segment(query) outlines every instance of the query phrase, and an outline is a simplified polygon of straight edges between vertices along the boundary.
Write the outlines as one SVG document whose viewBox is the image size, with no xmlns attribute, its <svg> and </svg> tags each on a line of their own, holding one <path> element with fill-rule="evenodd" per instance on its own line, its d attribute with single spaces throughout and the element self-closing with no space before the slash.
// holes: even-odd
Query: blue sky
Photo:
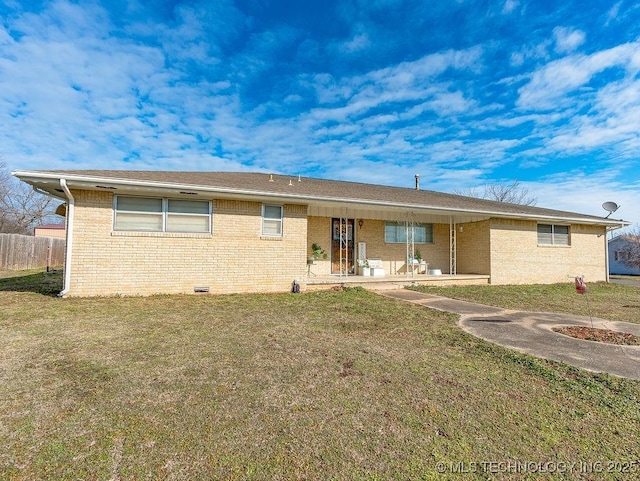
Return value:
<svg viewBox="0 0 640 481">
<path fill-rule="evenodd" d="M 12 169 L 128 169 L 262 171 L 411 187 L 418 172 L 422 188 L 449 192 L 495 182 L 519 181 L 544 206 L 602 216 L 604 200 L 623 205 L 613 217 L 640 221 L 640 3 L 580 0 L 422 1 L 378 0 L 324 1 L 110 1 L 0 1 L 0 158 Z"/>
</svg>

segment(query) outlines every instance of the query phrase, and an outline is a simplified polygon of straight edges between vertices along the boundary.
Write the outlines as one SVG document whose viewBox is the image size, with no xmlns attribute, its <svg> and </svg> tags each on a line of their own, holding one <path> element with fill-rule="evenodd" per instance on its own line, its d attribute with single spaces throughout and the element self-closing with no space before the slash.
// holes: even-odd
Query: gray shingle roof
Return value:
<svg viewBox="0 0 640 481">
<path fill-rule="evenodd" d="M 538 207 L 506 203 L 426 190 L 313 178 L 245 172 L 188 172 L 164 171 L 85 170 L 53 170 L 49 171 L 28 172 L 35 177 L 39 174 L 48 174 L 70 179 L 75 177 L 88 178 L 103 182 L 139 182 L 179 187 L 183 189 L 251 193 L 258 195 L 274 195 L 314 202 L 343 202 L 388 205 L 448 211 L 461 211 L 478 214 L 487 213 L 497 216 L 520 216 L 532 218 L 555 218 L 607 225 L 618 224 L 622 222 L 595 216 Z M 19 175 L 24 180 L 30 180 Z"/>
</svg>

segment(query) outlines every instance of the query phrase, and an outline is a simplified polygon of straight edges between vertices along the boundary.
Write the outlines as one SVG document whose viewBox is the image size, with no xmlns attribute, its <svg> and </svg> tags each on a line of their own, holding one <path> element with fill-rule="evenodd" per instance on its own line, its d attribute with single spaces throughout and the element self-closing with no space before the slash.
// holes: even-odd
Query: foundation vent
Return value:
<svg viewBox="0 0 640 481">
<path fill-rule="evenodd" d="M 195 286 L 194 289 L 194 293 L 209 293 L 210 289 L 208 286 Z"/>
</svg>

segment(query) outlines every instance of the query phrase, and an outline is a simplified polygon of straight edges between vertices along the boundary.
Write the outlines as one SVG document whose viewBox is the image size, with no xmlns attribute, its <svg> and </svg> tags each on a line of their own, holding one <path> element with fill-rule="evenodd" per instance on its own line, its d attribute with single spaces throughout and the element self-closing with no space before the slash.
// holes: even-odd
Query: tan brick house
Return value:
<svg viewBox="0 0 640 481">
<path fill-rule="evenodd" d="M 424 190 L 415 189 L 258 173 L 73 170 L 65 171 L 14 171 L 16 177 L 66 202 L 67 249 L 63 295 L 79 296 L 209 292 L 214 293 L 267 292 L 289 291 L 295 281 L 303 290 L 333 283 L 394 282 L 437 282 L 509 284 L 565 282 L 569 276 L 584 275 L 588 281 L 607 281 L 607 231 L 629 225 L 623 221 L 535 207 L 522 206 Z"/>
</svg>

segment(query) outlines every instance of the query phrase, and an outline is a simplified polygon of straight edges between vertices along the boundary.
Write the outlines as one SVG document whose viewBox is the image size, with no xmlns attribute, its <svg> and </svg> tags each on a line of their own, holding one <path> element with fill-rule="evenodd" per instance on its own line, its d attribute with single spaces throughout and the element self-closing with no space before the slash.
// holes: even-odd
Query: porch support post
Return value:
<svg viewBox="0 0 640 481">
<path fill-rule="evenodd" d="M 414 230 L 413 215 L 410 213 L 405 223 L 406 241 L 406 272 L 405 277 L 409 277 L 414 278 L 415 276 L 414 266 L 413 262 L 415 257 L 415 247 Z M 411 275 L 408 274 L 411 270 Z"/>
<path fill-rule="evenodd" d="M 344 232 L 343 227 L 344 219 L 343 214 L 341 211 L 339 221 L 339 276 L 342 277 L 343 275 L 343 254 L 344 236 Z"/>
<path fill-rule="evenodd" d="M 349 273 L 348 271 L 349 255 L 349 236 L 348 215 L 348 211 L 345 207 L 344 227 L 345 225 L 344 232 L 344 237 L 345 235 L 344 244 L 345 248 L 344 249 L 345 258 L 344 267 L 345 273 L 345 277 L 348 277 Z M 341 268 L 342 270 L 342 263 Z"/>
<path fill-rule="evenodd" d="M 349 254 L 348 255 L 349 240 L 348 209 L 344 208 L 341 213 L 340 218 L 339 237 L 340 249 L 339 247 L 340 277 L 348 277 L 348 270 Z"/>
<path fill-rule="evenodd" d="M 449 228 L 450 240 L 450 270 L 449 268 L 450 275 L 456 275 L 457 271 L 456 260 L 457 253 L 456 236 L 456 223 L 453 217 L 454 216 L 450 216 L 450 224 Z"/>
</svg>

